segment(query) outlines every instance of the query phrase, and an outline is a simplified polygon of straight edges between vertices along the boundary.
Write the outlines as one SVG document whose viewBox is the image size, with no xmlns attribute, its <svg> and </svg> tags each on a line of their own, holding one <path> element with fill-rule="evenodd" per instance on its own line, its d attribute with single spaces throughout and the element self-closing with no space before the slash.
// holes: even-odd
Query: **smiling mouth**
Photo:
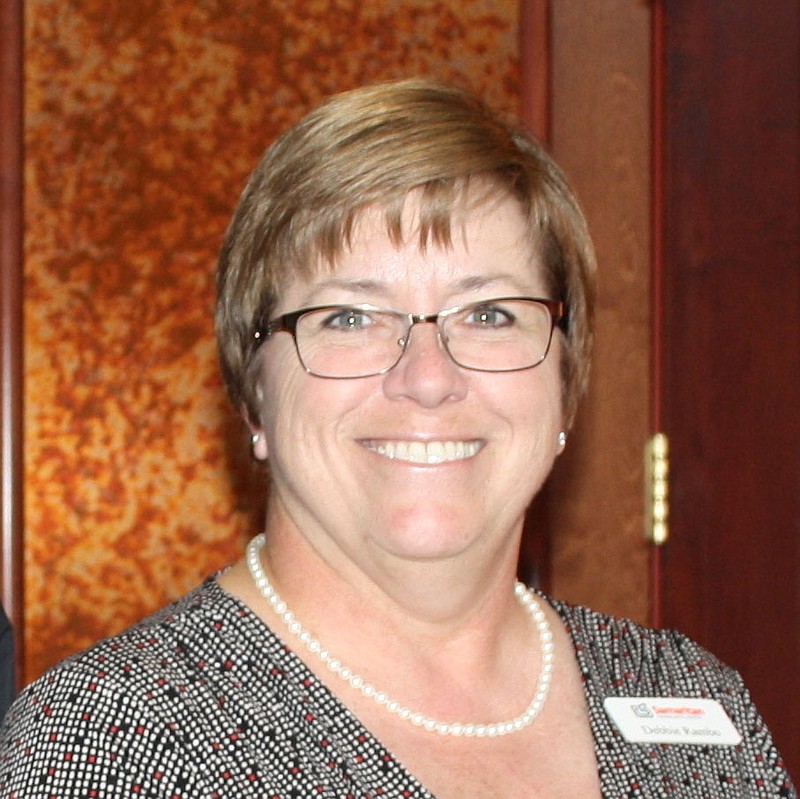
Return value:
<svg viewBox="0 0 800 799">
<path fill-rule="evenodd" d="M 417 464 L 431 465 L 464 460 L 475 456 L 482 447 L 481 442 L 474 441 L 434 441 L 430 442 L 384 441 L 368 441 L 362 442 L 366 448 L 386 458 Z"/>
</svg>

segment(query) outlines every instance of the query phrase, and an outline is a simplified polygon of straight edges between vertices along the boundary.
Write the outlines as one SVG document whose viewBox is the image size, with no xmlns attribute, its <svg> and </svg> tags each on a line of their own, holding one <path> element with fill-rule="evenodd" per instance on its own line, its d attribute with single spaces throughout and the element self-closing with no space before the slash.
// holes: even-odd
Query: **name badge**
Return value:
<svg viewBox="0 0 800 799">
<path fill-rule="evenodd" d="M 742 739 L 740 734 L 718 701 L 706 699 L 650 697 L 609 697 L 604 700 L 604 709 L 626 740 L 632 743 L 663 743 L 709 745 L 738 745 Z"/>
</svg>

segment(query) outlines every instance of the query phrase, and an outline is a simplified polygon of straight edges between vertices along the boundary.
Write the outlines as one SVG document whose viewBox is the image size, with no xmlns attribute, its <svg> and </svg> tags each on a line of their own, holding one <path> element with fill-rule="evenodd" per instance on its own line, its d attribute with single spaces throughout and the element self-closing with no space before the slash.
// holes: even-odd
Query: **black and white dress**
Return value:
<svg viewBox="0 0 800 799">
<path fill-rule="evenodd" d="M 263 622 L 210 578 L 199 589 L 125 632 L 67 660 L 27 688 L 9 711 L 0 744 L 0 799 L 116 799 L 136 797 L 163 799 L 304 799 L 309 796 L 330 799 L 395 799 L 432 796 L 354 717 Z M 585 609 L 552 602 L 570 631 L 584 680 L 604 798 L 667 797 L 671 799 L 797 797 L 788 774 L 738 675 L 691 641 L 672 632 L 650 630 Z M 626 743 L 606 714 L 602 702 L 608 696 L 670 696 L 711 698 L 720 702 L 744 738 L 739 746 Z"/>
</svg>

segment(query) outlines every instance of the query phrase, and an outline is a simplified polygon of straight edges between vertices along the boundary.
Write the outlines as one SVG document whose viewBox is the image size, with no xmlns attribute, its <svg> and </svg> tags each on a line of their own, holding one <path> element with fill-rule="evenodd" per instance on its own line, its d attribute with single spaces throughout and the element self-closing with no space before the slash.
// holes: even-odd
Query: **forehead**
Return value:
<svg viewBox="0 0 800 799">
<path fill-rule="evenodd" d="M 484 195 L 477 201 L 468 197 L 450 212 L 449 235 L 445 241 L 437 242 L 432 235 L 420 235 L 426 223 L 419 195 L 412 193 L 406 199 L 401 211 L 399 236 L 392 236 L 384 207 L 368 207 L 357 216 L 348 240 L 332 262 L 321 257 L 312 273 L 296 280 L 287 293 L 302 301 L 334 302 L 339 300 L 328 295 L 347 289 L 366 294 L 410 290 L 440 294 L 467 294 L 476 291 L 494 291 L 494 295 L 542 293 L 544 280 L 536 246 L 532 242 L 528 223 L 518 201 L 506 195 Z"/>
</svg>

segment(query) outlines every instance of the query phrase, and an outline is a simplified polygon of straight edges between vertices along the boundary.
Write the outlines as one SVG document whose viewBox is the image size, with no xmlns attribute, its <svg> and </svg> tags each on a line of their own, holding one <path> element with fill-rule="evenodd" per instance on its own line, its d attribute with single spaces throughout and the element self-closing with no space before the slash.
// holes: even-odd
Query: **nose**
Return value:
<svg viewBox="0 0 800 799">
<path fill-rule="evenodd" d="M 467 379 L 463 369 L 452 360 L 441 339 L 439 328 L 435 322 L 414 323 L 411 327 L 402 357 L 395 367 L 384 376 L 384 393 L 391 399 L 408 398 L 427 408 L 434 408 L 444 402 L 461 399 L 466 395 Z"/>
</svg>

